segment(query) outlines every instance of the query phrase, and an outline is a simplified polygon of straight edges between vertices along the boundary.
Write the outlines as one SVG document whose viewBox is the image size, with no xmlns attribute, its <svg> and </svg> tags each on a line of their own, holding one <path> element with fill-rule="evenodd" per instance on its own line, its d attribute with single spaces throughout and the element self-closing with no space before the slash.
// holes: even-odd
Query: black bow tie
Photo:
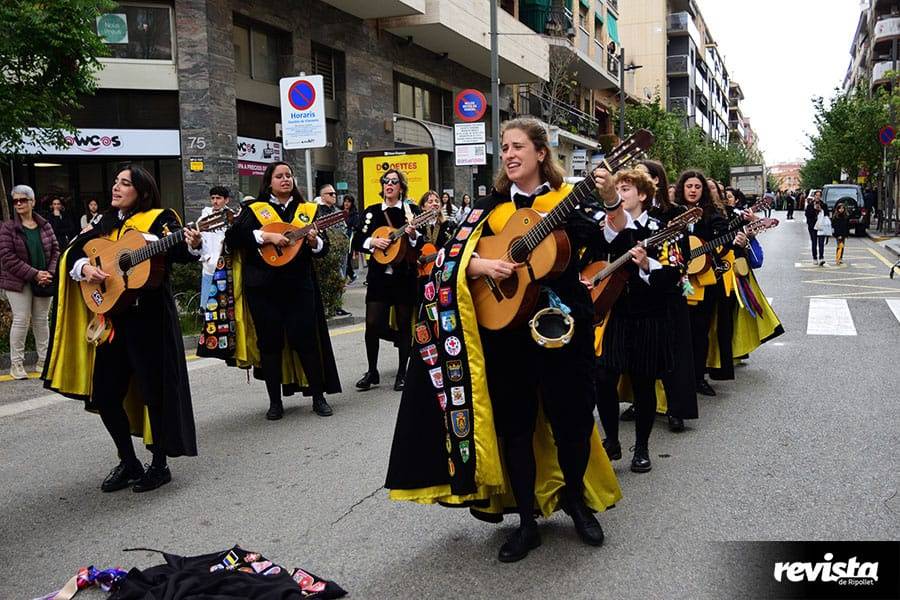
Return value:
<svg viewBox="0 0 900 600">
<path fill-rule="evenodd" d="M 516 193 L 513 199 L 515 205 L 517 209 L 524 208 L 530 208 L 534 202 L 535 196 Z"/>
</svg>

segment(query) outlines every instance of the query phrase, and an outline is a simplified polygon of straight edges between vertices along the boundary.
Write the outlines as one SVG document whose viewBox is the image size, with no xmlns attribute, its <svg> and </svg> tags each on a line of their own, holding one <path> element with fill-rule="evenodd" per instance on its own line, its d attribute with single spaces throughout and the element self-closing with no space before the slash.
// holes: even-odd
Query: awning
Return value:
<svg viewBox="0 0 900 600">
<path fill-rule="evenodd" d="M 617 46 L 621 45 L 618 37 L 617 24 L 617 18 L 609 12 L 607 15 L 607 29 L 609 36 L 613 42 L 615 42 Z"/>
</svg>

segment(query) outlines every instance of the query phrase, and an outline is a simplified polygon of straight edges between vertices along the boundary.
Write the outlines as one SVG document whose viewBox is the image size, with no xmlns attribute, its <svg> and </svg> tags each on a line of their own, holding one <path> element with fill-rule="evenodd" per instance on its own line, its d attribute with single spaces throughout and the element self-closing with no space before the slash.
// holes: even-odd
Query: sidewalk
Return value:
<svg viewBox="0 0 900 600">
<path fill-rule="evenodd" d="M 867 230 L 867 234 L 870 239 L 881 247 L 886 249 L 896 258 L 900 258 L 900 236 L 882 235 L 871 230 Z"/>
</svg>

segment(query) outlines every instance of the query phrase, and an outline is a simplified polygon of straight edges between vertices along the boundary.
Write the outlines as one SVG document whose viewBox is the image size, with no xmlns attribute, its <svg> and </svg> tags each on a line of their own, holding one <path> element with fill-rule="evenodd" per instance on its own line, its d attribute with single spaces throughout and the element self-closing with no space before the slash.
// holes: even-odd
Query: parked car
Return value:
<svg viewBox="0 0 900 600">
<path fill-rule="evenodd" d="M 862 188 L 858 185 L 848 184 L 828 184 L 822 187 L 822 198 L 828 208 L 828 212 L 832 213 L 839 202 L 846 205 L 849 217 L 849 226 L 858 237 L 866 234 L 870 216 L 864 205 Z"/>
</svg>

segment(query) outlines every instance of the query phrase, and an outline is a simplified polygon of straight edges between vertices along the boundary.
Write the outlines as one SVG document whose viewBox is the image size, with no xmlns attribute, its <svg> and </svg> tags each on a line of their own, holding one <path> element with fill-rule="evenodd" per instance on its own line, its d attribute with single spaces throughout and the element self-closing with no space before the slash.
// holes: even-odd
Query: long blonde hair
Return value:
<svg viewBox="0 0 900 600">
<path fill-rule="evenodd" d="M 539 163 L 539 169 L 541 176 L 541 180 L 549 183 L 553 189 L 558 189 L 564 184 L 564 171 L 557 161 L 555 153 L 549 144 L 548 134 L 539 120 L 529 117 L 521 117 L 504 122 L 501 127 L 500 135 L 501 141 L 504 134 L 511 129 L 517 129 L 525 133 L 534 145 L 537 151 L 546 150 L 545 159 Z M 505 168 L 501 168 L 495 179 L 494 188 L 499 193 L 508 194 L 511 186 Z M 494 152 L 500 152 L 498 147 Z"/>
</svg>

